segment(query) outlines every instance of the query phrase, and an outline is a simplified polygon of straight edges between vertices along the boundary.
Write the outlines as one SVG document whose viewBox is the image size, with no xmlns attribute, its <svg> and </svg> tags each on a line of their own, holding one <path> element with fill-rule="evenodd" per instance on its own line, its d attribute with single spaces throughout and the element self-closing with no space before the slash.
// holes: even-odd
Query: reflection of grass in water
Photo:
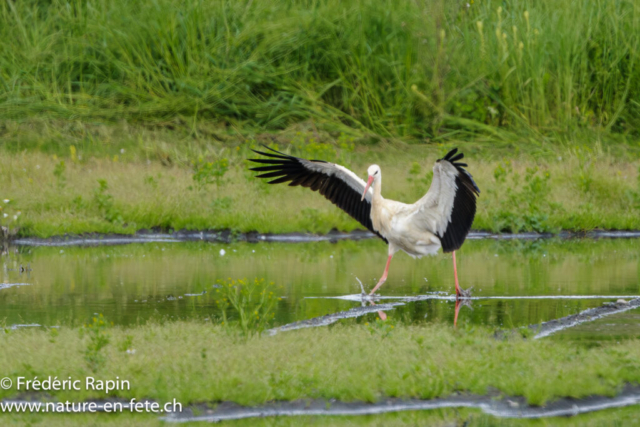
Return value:
<svg viewBox="0 0 640 427">
<path fill-rule="evenodd" d="M 102 378 L 120 377 L 131 381 L 132 389 L 117 392 L 118 396 L 126 399 L 143 397 L 165 401 L 175 398 L 184 404 L 201 401 L 232 401 L 242 404 L 256 404 L 276 400 L 291 400 L 307 398 L 376 401 L 385 396 L 407 398 L 431 398 L 465 392 L 484 395 L 495 389 L 506 395 L 523 396 L 532 404 L 541 405 L 561 396 L 582 397 L 594 394 L 615 395 L 624 383 L 640 381 L 640 366 L 636 356 L 640 350 L 640 340 L 603 343 L 601 348 L 586 348 L 552 340 L 524 340 L 517 334 L 497 341 L 491 328 L 460 326 L 456 331 L 449 325 L 438 324 L 411 326 L 398 324 L 390 334 L 371 333 L 367 326 L 347 322 L 323 329 L 309 329 L 239 340 L 223 328 L 202 321 L 154 323 L 128 328 L 110 328 L 111 339 L 117 343 L 132 335 L 136 352 L 132 354 L 123 352 L 116 346 L 104 346 L 105 363 L 100 372 Z M 61 328 L 58 339 L 51 343 L 49 332 L 42 330 L 18 330 L 0 334 L 0 365 L 10 377 L 27 376 L 50 372 L 60 378 L 83 378 L 87 373 L 83 351 L 86 345 L 73 328 Z M 51 392 L 56 398 L 74 400 L 106 396 L 91 390 Z M 15 396 L 15 390 L 0 390 L 0 398 Z"/>
<path fill-rule="evenodd" d="M 257 278 L 252 281 L 245 279 L 231 280 L 217 280 L 218 286 L 216 290 L 216 302 L 221 311 L 222 325 L 235 325 L 239 327 L 245 337 L 249 337 L 254 334 L 260 335 L 268 326 L 275 316 L 274 311 L 276 303 L 281 299 L 273 293 L 277 288 L 273 282 L 268 282 Z M 227 311 L 231 307 L 237 316 L 237 320 L 230 322 L 227 316 Z"/>
<path fill-rule="evenodd" d="M 101 304 L 108 319 L 120 324 L 135 324 L 152 316 L 177 315 L 192 318 L 208 317 L 216 310 L 212 285 L 217 278 L 234 277 L 262 277 L 285 287 L 276 294 L 287 298 L 275 310 L 277 324 L 324 315 L 334 310 L 351 308 L 353 303 L 302 298 L 311 295 L 346 295 L 360 292 L 356 276 L 370 289 L 383 269 L 386 258 L 386 247 L 381 240 L 288 244 L 247 244 L 222 245 L 194 242 L 175 244 L 140 244 L 91 248 L 67 247 L 60 254 L 61 248 L 21 248 L 19 253 L 0 259 L 9 269 L 20 264 L 32 266 L 31 276 L 39 284 L 0 291 L 0 299 L 15 294 L 13 310 L 7 312 L 7 324 L 35 322 L 46 325 L 68 324 L 74 320 L 82 322 L 93 315 L 92 304 Z M 569 240 L 554 239 L 534 241 L 468 240 L 458 254 L 460 280 L 463 287 L 474 286 L 475 295 L 576 295 L 583 294 L 640 295 L 638 287 L 638 262 L 640 258 L 640 239 L 600 240 L 583 239 Z M 383 288 L 385 295 L 413 295 L 433 291 L 453 291 L 452 263 L 450 253 L 416 260 L 399 253 L 392 262 L 388 283 Z M 474 310 L 462 309 L 459 321 L 507 326 L 504 314 L 508 314 L 516 326 L 548 320 L 599 305 L 602 301 L 540 301 L 495 301 L 485 308 L 485 302 L 474 303 Z M 428 313 L 427 320 L 448 319 L 452 311 L 451 303 L 426 301 L 398 308 L 390 313 L 393 318 L 401 312 L 418 320 Z M 165 299 L 169 293 L 177 298 L 185 293 L 198 294 L 205 290 L 206 294 L 169 302 Z M 10 282 L 23 282 L 26 276 L 14 271 L 7 271 Z M 84 298 L 87 304 L 75 305 L 76 298 Z M 238 318 L 230 307 L 229 316 L 234 322 Z M 28 321 L 19 317 L 19 313 L 30 313 Z M 223 257 L 218 254 L 222 247 L 227 251 Z M 52 306 L 52 299 L 61 302 Z"/>
</svg>

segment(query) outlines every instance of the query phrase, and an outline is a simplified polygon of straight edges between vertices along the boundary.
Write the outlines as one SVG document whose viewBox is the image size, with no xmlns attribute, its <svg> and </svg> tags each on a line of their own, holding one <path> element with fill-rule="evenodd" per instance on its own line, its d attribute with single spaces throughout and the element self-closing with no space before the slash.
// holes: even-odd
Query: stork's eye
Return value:
<svg viewBox="0 0 640 427">
<path fill-rule="evenodd" d="M 374 175 L 377 175 L 378 173 L 378 171 L 375 171 Z"/>
</svg>

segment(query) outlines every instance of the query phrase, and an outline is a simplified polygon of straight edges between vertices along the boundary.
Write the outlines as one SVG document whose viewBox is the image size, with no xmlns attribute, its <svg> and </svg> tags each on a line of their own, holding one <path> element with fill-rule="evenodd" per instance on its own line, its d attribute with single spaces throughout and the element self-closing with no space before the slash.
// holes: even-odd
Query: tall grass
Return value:
<svg viewBox="0 0 640 427">
<path fill-rule="evenodd" d="M 161 121 L 181 117 L 188 123 L 206 120 L 273 130 L 308 120 L 327 129 L 352 129 L 389 136 L 436 138 L 454 134 L 496 133 L 496 129 L 533 135 L 580 132 L 581 128 L 606 132 L 633 133 L 640 123 L 640 75 L 637 52 L 640 44 L 640 4 L 634 0 L 579 0 L 560 2 L 551 0 L 477 1 L 415 0 L 300 0 L 289 2 L 270 0 L 162 0 L 133 2 L 122 0 L 2 0 L 0 8 L 0 118 L 23 118 L 39 114 L 67 119 Z"/>
</svg>

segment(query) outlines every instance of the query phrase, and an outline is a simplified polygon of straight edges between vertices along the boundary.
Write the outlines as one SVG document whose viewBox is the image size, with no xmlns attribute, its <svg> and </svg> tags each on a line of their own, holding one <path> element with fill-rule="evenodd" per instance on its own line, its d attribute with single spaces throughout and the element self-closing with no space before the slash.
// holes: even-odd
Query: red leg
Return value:
<svg viewBox="0 0 640 427">
<path fill-rule="evenodd" d="M 370 293 L 370 295 L 373 295 L 378 288 L 386 281 L 390 264 L 393 255 L 389 255 L 384 272 L 382 276 L 377 284 Z"/>
<path fill-rule="evenodd" d="M 456 258 L 455 251 L 453 251 L 453 255 L 454 275 L 455 283 L 456 295 L 456 299 L 460 297 L 462 294 L 459 286 L 458 279 L 457 271 Z"/>
<path fill-rule="evenodd" d="M 457 297 L 456 299 L 455 305 L 454 324 L 454 328 L 457 327 L 457 321 L 461 305 L 460 306 L 460 301 Z"/>
</svg>

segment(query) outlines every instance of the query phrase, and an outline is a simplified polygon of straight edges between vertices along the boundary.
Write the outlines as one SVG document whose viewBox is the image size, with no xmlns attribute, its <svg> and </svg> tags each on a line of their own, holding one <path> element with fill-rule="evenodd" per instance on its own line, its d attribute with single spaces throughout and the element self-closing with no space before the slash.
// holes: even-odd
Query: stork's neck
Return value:
<svg viewBox="0 0 640 427">
<path fill-rule="evenodd" d="M 380 173 L 375 179 L 372 186 L 373 190 L 372 205 L 376 205 L 380 203 L 380 202 L 384 200 L 381 194 L 381 190 L 382 178 Z"/>
</svg>

